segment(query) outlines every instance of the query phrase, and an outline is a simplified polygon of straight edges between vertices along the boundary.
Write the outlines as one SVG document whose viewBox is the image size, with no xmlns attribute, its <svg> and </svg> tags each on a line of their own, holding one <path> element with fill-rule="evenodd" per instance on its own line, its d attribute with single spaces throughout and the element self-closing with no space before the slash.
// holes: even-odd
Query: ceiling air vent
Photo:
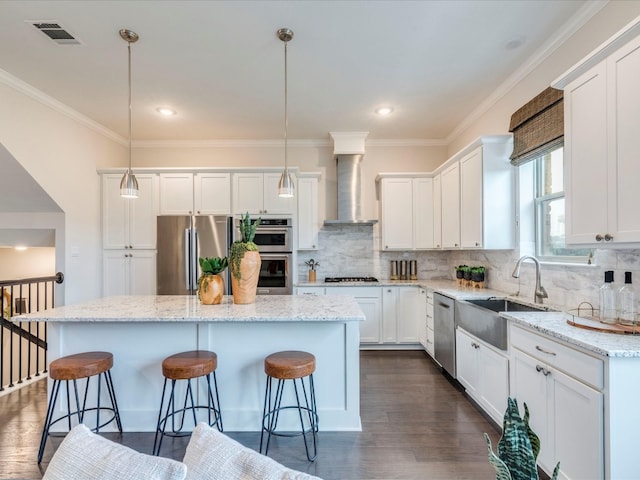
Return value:
<svg viewBox="0 0 640 480">
<path fill-rule="evenodd" d="M 52 22 L 31 22 L 33 26 L 59 45 L 76 45 L 81 43 L 76 38 L 62 27 L 59 23 L 51 21 Z"/>
</svg>

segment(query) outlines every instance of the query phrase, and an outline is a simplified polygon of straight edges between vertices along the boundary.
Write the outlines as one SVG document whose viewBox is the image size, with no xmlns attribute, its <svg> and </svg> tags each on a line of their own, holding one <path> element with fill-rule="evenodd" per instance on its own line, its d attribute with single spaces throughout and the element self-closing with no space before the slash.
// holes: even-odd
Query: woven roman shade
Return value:
<svg viewBox="0 0 640 480">
<path fill-rule="evenodd" d="M 513 132 L 514 148 L 510 158 L 513 165 L 518 166 L 536 158 L 549 151 L 563 144 L 564 126 L 563 91 L 549 87 L 512 114 L 509 131 Z"/>
</svg>

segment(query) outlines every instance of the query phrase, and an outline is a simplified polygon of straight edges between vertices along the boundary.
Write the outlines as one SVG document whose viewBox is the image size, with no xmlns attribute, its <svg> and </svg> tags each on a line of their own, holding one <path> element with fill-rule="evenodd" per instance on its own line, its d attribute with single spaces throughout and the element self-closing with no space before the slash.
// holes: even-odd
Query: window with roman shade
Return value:
<svg viewBox="0 0 640 480">
<path fill-rule="evenodd" d="M 513 165 L 518 166 L 539 157 L 563 144 L 564 126 L 563 91 L 549 87 L 543 91 L 519 109 L 512 115 L 509 130 L 513 133 L 514 147 L 510 158 Z"/>
</svg>

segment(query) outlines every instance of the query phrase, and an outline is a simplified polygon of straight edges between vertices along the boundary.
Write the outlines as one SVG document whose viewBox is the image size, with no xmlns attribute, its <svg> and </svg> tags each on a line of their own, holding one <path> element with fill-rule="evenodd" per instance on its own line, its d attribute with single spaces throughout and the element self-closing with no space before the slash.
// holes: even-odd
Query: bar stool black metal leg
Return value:
<svg viewBox="0 0 640 480">
<path fill-rule="evenodd" d="M 152 454 L 157 456 L 159 453 L 162 441 L 164 430 L 164 426 L 166 423 L 167 418 L 162 419 L 162 415 L 167 384 L 168 379 L 165 377 L 161 400 L 161 404 L 159 409 L 157 426 L 153 449 Z"/>
<path fill-rule="evenodd" d="M 116 418 L 116 424 L 120 433 L 122 433 L 122 427 L 121 420 L 117 403 L 111 375 L 108 369 L 105 375 L 106 383 L 108 391 L 112 406 L 114 410 L 115 420 Z"/>
<path fill-rule="evenodd" d="M 58 396 L 60 384 L 60 381 L 54 380 L 50 397 L 42 435 L 38 455 L 38 464 L 41 463 L 46 443 L 49 433 L 49 429 L 52 418 L 56 400 Z"/>
</svg>

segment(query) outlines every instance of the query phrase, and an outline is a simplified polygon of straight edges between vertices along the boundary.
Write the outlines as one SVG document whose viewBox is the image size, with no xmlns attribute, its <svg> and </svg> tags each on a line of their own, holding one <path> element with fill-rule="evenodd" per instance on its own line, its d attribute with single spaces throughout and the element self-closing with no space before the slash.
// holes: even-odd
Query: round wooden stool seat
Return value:
<svg viewBox="0 0 640 480">
<path fill-rule="evenodd" d="M 84 352 L 59 358 L 51 362 L 49 369 L 49 375 L 52 380 L 73 380 L 101 374 L 111 369 L 113 365 L 113 354 L 108 352 L 94 351 L 96 352 Z"/>
<path fill-rule="evenodd" d="M 268 376 L 279 379 L 296 379 L 308 376 L 314 372 L 316 367 L 316 361 L 315 356 L 309 353 L 301 351 L 284 351 L 274 353 L 266 357 L 264 363 L 265 372 Z"/>
<path fill-rule="evenodd" d="M 195 378 L 206 375 L 215 371 L 217 367 L 217 355 L 213 352 L 202 350 L 195 350 L 172 355 L 164 359 L 162 363 L 162 371 L 165 378 L 175 380 L 179 380 Z"/>
</svg>

